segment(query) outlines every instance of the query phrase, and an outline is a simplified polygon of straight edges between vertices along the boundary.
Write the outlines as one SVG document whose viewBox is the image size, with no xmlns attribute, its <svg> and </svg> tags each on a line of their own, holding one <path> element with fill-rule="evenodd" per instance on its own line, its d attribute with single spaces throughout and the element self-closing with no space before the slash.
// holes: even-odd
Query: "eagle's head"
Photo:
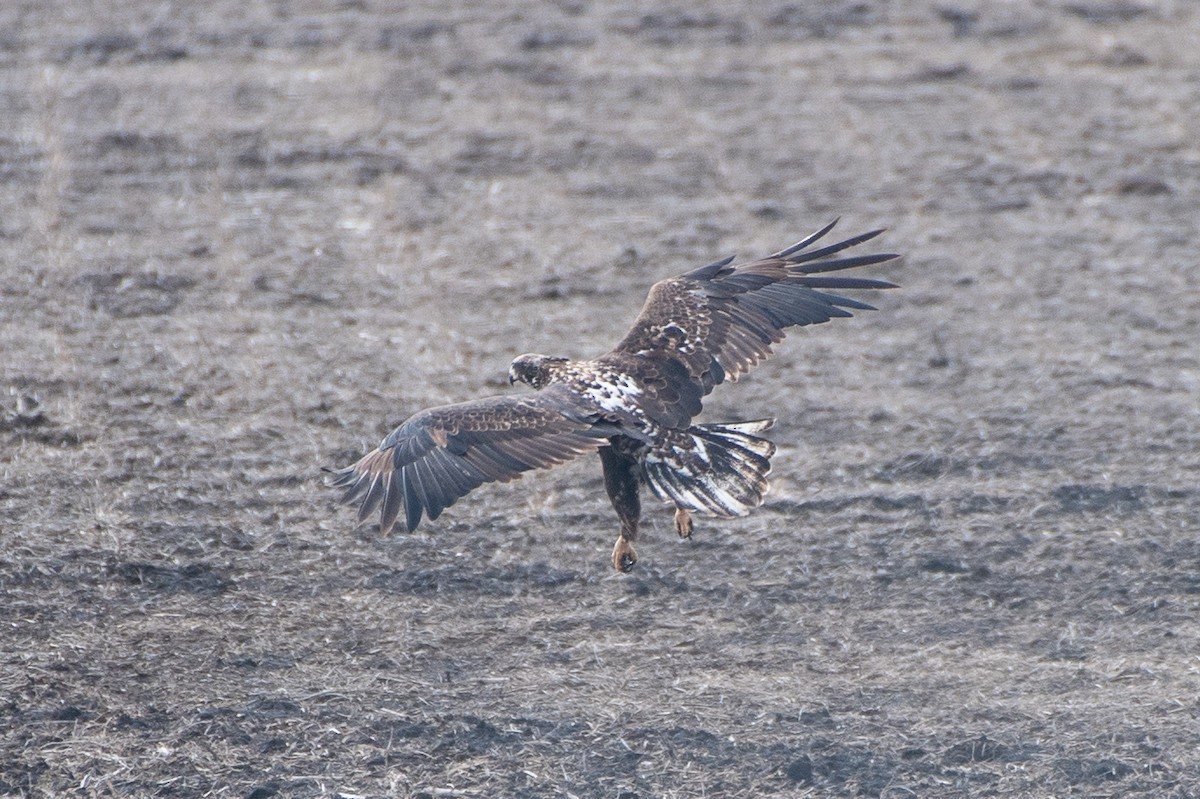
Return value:
<svg viewBox="0 0 1200 799">
<path fill-rule="evenodd" d="M 519 381 L 528 385 L 535 389 L 540 390 L 553 381 L 556 369 L 569 361 L 566 358 L 536 354 L 523 354 L 514 359 L 509 369 L 509 379 L 510 385 Z"/>
</svg>

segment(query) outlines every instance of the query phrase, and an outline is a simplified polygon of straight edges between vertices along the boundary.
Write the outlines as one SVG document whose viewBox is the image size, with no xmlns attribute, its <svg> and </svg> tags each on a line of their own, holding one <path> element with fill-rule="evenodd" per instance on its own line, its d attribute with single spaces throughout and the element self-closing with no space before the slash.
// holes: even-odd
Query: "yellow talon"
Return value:
<svg viewBox="0 0 1200 799">
<path fill-rule="evenodd" d="M 627 573 L 631 571 L 638 558 L 635 550 L 631 542 L 627 539 L 623 537 L 619 537 L 614 547 L 612 558 L 613 566 L 618 572 Z"/>
<path fill-rule="evenodd" d="M 678 507 L 675 512 L 675 528 L 680 538 L 687 539 L 691 537 L 693 530 L 693 523 L 690 515 L 687 510 Z"/>
</svg>

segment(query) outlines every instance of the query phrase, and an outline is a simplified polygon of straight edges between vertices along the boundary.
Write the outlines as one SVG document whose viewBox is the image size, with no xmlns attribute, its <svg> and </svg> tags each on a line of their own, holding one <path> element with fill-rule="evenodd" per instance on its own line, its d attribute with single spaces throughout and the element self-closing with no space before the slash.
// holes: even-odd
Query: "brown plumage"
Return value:
<svg viewBox="0 0 1200 799">
<path fill-rule="evenodd" d="M 827 290 L 893 288 L 894 284 L 875 279 L 845 277 L 828 273 L 891 260 L 894 253 L 843 257 L 840 252 L 877 236 L 876 230 L 825 247 L 810 249 L 836 222 L 766 259 L 734 267 L 731 257 L 655 284 L 630 332 L 611 352 L 589 361 L 525 354 L 512 361 L 510 382 L 524 382 L 539 392 L 531 395 L 494 397 L 421 411 L 407 420 L 355 465 L 334 472 L 333 485 L 344 488 L 344 502 L 360 501 L 359 521 L 380 508 L 382 531 L 389 531 L 403 512 L 406 529 L 414 530 L 424 514 L 435 520 L 444 509 L 484 482 L 510 480 L 530 469 L 551 467 L 593 450 L 600 453 L 607 491 L 622 525 L 612 559 L 617 570 L 628 571 L 638 559 L 633 547 L 640 517 L 640 487 L 644 482 L 658 498 L 676 506 L 675 529 L 683 538 L 692 535 L 691 513 L 722 517 L 743 516 L 763 501 L 774 445 L 760 436 L 772 421 L 691 425 L 701 409 L 702 398 L 726 379 L 736 380 L 772 353 L 787 328 L 818 323 L 874 307 Z"/>
</svg>

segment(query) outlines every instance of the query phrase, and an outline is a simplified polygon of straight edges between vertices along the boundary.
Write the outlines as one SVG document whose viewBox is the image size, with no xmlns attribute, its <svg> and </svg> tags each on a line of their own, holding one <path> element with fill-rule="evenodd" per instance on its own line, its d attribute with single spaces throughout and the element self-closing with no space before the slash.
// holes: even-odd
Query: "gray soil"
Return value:
<svg viewBox="0 0 1200 799">
<path fill-rule="evenodd" d="M 0 796 L 762 797 L 1200 796 L 1200 82 L 1200 4 L 1151 0 L 685 3 L 657 7 L 596 1 L 445 3 L 6 0 L 0 11 Z M 838 215 L 844 234 L 886 225 L 880 246 L 906 258 L 862 271 L 904 285 L 875 299 L 880 311 L 794 332 L 765 366 L 709 398 L 707 421 L 778 417 L 772 494 L 748 519 L 698 522 L 693 541 L 676 540 L 669 512 L 650 502 L 636 572 L 619 577 L 607 562 L 617 527 L 594 458 L 477 491 L 415 533 L 382 537 L 324 486 L 320 467 L 348 464 L 414 410 L 506 390 L 507 362 L 522 351 L 594 356 L 620 339 L 652 282 L 733 252 L 756 257 L 788 244 Z"/>
</svg>

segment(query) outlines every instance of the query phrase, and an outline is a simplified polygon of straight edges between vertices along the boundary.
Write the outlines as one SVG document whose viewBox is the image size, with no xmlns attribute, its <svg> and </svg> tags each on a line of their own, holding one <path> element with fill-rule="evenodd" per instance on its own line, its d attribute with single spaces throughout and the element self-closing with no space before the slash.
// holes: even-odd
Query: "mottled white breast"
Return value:
<svg viewBox="0 0 1200 799">
<path fill-rule="evenodd" d="M 637 399 L 642 393 L 641 387 L 628 375 L 607 371 L 601 373 L 599 381 L 589 383 L 582 393 L 606 412 L 617 413 L 632 413 L 640 417 L 641 413 Z"/>
</svg>

